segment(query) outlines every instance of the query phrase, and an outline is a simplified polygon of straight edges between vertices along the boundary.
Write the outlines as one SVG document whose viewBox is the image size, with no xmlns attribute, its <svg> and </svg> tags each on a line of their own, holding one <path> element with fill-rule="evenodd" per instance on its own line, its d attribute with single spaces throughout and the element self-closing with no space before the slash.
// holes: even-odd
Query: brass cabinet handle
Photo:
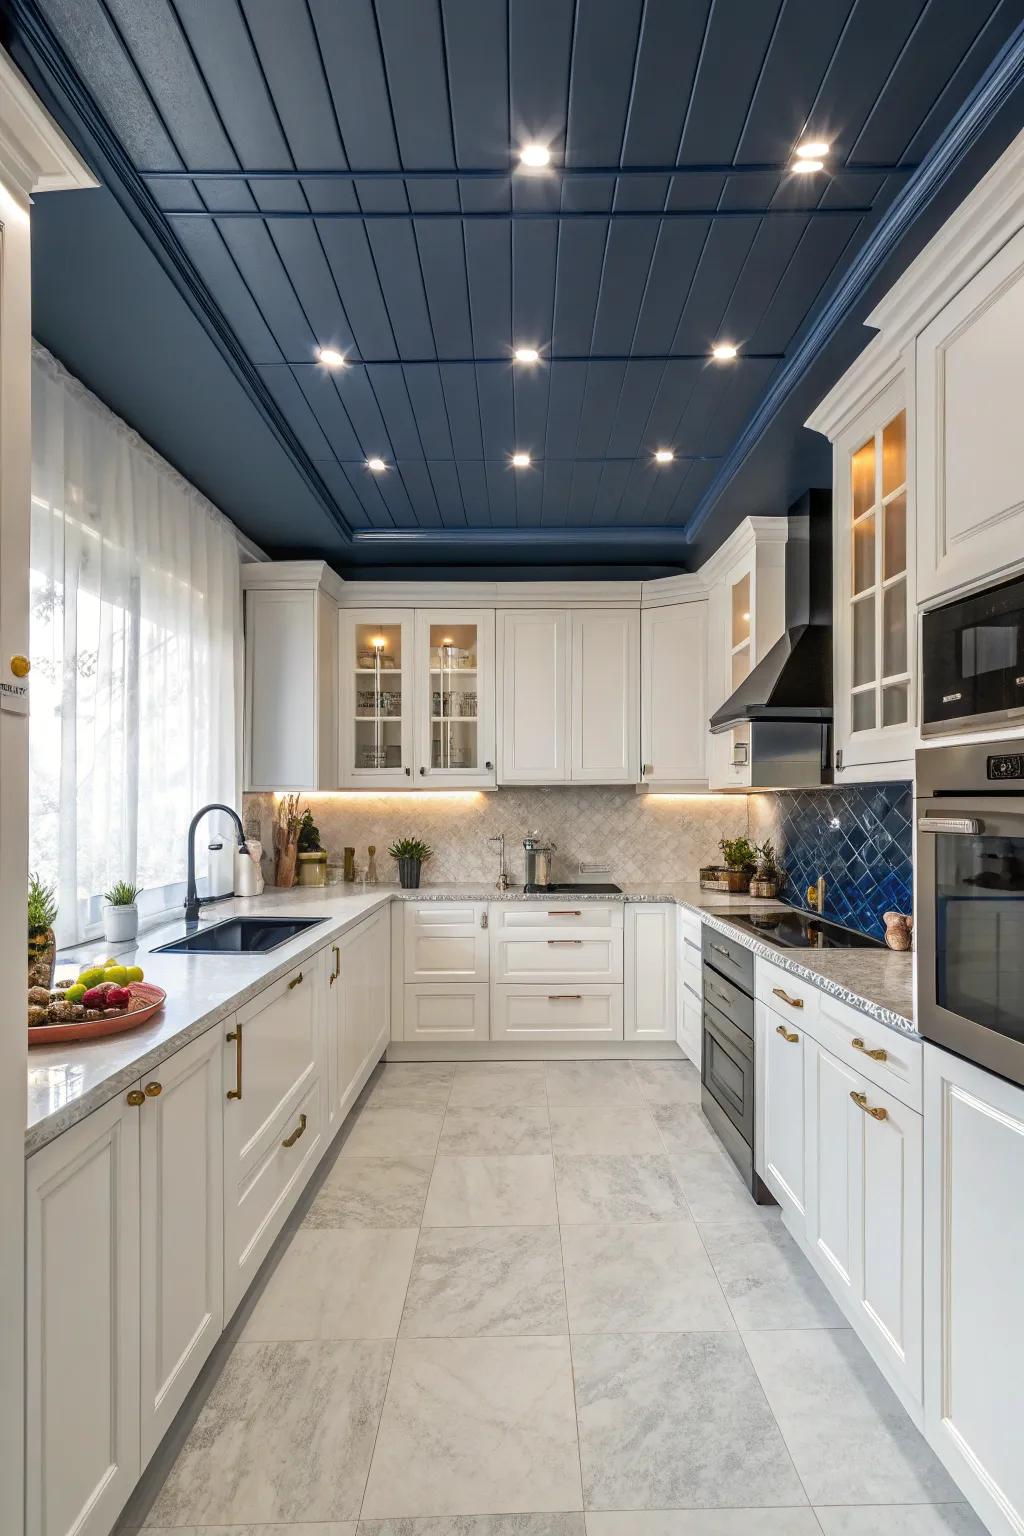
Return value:
<svg viewBox="0 0 1024 1536">
<path fill-rule="evenodd" d="M 572 1000 L 582 1000 L 582 994 L 547 994 L 547 1000 L 551 1001 Z"/>
<path fill-rule="evenodd" d="M 302 982 L 303 978 L 303 973 L 300 971 L 288 984 L 287 989 L 292 990 Z"/>
<path fill-rule="evenodd" d="M 147 1097 L 155 1098 L 161 1094 L 162 1090 L 162 1085 L 159 1081 L 153 1080 L 145 1084 L 144 1092 Z"/>
<path fill-rule="evenodd" d="M 550 909 L 546 912 L 548 917 L 559 917 L 563 916 L 574 917 L 579 917 L 583 915 L 581 909 Z"/>
<path fill-rule="evenodd" d="M 332 987 L 340 974 L 340 947 L 333 944 L 332 949 L 335 961 L 334 968 L 330 974 L 329 978 L 329 982 Z"/>
<path fill-rule="evenodd" d="M 789 1043 L 797 1043 L 800 1037 L 797 1033 L 788 1031 L 784 1024 L 779 1024 L 776 1029 L 776 1033 Z"/>
<path fill-rule="evenodd" d="M 546 942 L 548 946 L 581 946 L 584 941 L 577 939 L 548 939 Z"/>
<path fill-rule="evenodd" d="M 882 1106 L 870 1106 L 867 1101 L 867 1093 L 852 1090 L 849 1096 L 858 1107 L 875 1120 L 882 1121 L 888 1119 L 888 1111 Z"/>
<path fill-rule="evenodd" d="M 243 1071 L 242 1055 L 243 1051 L 242 1036 L 242 1026 L 239 1022 L 234 1030 L 228 1033 L 226 1037 L 228 1042 L 235 1042 L 236 1048 L 236 1081 L 235 1088 L 227 1091 L 226 1098 L 231 1099 L 241 1099 L 243 1083 L 242 1077 Z"/>
<path fill-rule="evenodd" d="M 874 1061 L 885 1062 L 888 1058 L 888 1052 L 883 1048 L 868 1048 L 863 1039 L 859 1037 L 854 1037 L 851 1042 L 852 1047 L 857 1050 L 862 1052 Z"/>
<path fill-rule="evenodd" d="M 145 1095 L 141 1090 L 133 1089 L 126 1094 L 126 1102 L 133 1107 L 139 1107 L 145 1103 Z"/>
<path fill-rule="evenodd" d="M 775 987 L 772 994 L 785 1002 L 790 1006 L 796 1008 L 803 1008 L 804 1004 L 803 999 L 791 997 L 782 987 Z"/>
<path fill-rule="evenodd" d="M 301 1113 L 299 1117 L 299 1125 L 292 1134 L 284 1139 L 281 1144 L 283 1148 L 289 1148 L 295 1144 L 303 1134 L 306 1128 L 307 1122 L 307 1117 L 305 1113 Z"/>
</svg>

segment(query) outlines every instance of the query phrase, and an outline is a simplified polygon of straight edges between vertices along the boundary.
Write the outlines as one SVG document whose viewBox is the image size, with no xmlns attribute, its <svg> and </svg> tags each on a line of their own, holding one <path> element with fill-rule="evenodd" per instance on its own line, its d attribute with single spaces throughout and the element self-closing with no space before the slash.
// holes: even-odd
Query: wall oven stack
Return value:
<svg viewBox="0 0 1024 1536">
<path fill-rule="evenodd" d="M 703 1025 L 701 1105 L 703 1112 L 738 1168 L 757 1203 L 775 1203 L 754 1167 L 755 1065 L 754 992 L 754 955 L 748 948 L 704 924 L 702 934 Z"/>
</svg>

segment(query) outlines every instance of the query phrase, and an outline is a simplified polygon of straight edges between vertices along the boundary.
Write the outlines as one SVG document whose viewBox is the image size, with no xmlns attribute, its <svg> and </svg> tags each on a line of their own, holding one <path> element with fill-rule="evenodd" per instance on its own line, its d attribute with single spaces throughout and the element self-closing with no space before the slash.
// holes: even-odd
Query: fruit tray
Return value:
<svg viewBox="0 0 1024 1536">
<path fill-rule="evenodd" d="M 152 1018 L 166 1000 L 166 992 L 161 988 L 144 981 L 128 983 L 128 989 L 132 995 L 132 1003 L 126 1011 L 115 1016 L 89 1021 L 85 1020 L 62 1024 L 61 1023 L 28 1026 L 28 1045 L 52 1045 L 96 1039 L 132 1030 Z"/>
</svg>

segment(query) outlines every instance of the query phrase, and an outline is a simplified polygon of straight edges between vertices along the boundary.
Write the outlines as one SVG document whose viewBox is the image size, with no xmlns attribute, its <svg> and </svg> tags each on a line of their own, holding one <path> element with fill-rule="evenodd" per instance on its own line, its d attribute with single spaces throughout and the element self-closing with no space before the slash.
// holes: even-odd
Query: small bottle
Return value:
<svg viewBox="0 0 1024 1536">
<path fill-rule="evenodd" d="M 354 847 L 344 847 L 344 881 L 348 883 L 354 882 L 355 876 L 355 851 Z"/>
<path fill-rule="evenodd" d="M 366 882 L 371 885 L 376 885 L 378 882 L 378 876 L 376 862 L 376 845 L 368 845 L 368 857 L 366 873 Z"/>
</svg>

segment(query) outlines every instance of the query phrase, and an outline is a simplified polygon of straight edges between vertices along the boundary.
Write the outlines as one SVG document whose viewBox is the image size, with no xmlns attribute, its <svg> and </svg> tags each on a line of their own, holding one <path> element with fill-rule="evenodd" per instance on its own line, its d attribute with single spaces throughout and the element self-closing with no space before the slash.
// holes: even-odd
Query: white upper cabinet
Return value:
<svg viewBox="0 0 1024 1536">
<path fill-rule="evenodd" d="M 574 610 L 570 616 L 571 630 L 570 779 L 575 782 L 636 784 L 639 774 L 639 730 L 640 613 L 637 609 L 619 610 Z"/>
<path fill-rule="evenodd" d="M 498 783 L 557 784 L 569 778 L 569 659 L 570 633 L 569 614 L 559 610 L 515 610 L 498 612 L 499 762 Z"/>
<path fill-rule="evenodd" d="M 641 657 L 641 781 L 650 788 L 707 786 L 707 647 L 708 605 L 706 599 L 647 609 L 642 614 Z"/>
<path fill-rule="evenodd" d="M 408 609 L 380 610 L 342 609 L 340 619 L 341 728 L 340 737 L 341 781 L 348 788 L 411 788 L 413 772 L 413 725 L 416 688 L 414 653 L 414 614 Z"/>
<path fill-rule="evenodd" d="M 1024 560 L 1024 436 L 1020 429 L 1020 402 L 1024 392 L 1024 229 L 1011 239 L 941 310 L 917 338 L 919 523 L 918 530 L 918 596 L 925 602 L 957 589 L 1007 576 Z"/>
<path fill-rule="evenodd" d="M 485 788 L 495 786 L 494 610 L 423 610 L 416 612 L 416 775 L 423 788 Z"/>
</svg>

